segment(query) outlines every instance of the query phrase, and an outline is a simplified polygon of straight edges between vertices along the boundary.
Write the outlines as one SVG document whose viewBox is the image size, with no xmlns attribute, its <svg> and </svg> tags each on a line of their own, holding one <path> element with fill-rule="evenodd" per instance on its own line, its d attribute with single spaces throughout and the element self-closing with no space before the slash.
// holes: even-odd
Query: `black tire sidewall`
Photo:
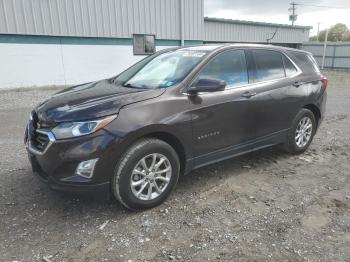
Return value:
<svg viewBox="0 0 350 262">
<path fill-rule="evenodd" d="M 288 151 L 292 153 L 301 153 L 305 151 L 308 148 L 312 141 L 317 129 L 317 123 L 314 115 L 311 110 L 306 109 L 302 109 L 297 115 L 294 120 L 293 123 L 292 127 L 289 133 L 288 142 Z M 295 133 L 298 125 L 301 119 L 306 116 L 310 118 L 312 122 L 312 133 L 310 138 L 307 144 L 303 147 L 298 147 L 295 141 Z"/>
<path fill-rule="evenodd" d="M 179 158 L 175 150 L 169 145 L 161 140 L 153 139 L 147 139 L 149 140 L 140 141 L 131 146 L 129 151 L 123 156 L 128 158 L 126 159 L 122 157 L 121 161 L 125 161 L 123 165 L 118 165 L 114 174 L 115 178 L 113 181 L 113 187 L 119 187 L 114 189 L 112 193 L 117 193 L 116 197 L 123 205 L 132 210 L 147 209 L 158 205 L 164 201 L 170 194 L 175 187 L 179 177 L 180 167 Z M 141 200 L 135 197 L 131 189 L 130 183 L 132 172 L 138 161 L 142 159 L 143 157 L 153 153 L 158 153 L 167 157 L 171 165 L 172 173 L 169 184 L 163 193 L 158 197 L 152 200 Z"/>
</svg>

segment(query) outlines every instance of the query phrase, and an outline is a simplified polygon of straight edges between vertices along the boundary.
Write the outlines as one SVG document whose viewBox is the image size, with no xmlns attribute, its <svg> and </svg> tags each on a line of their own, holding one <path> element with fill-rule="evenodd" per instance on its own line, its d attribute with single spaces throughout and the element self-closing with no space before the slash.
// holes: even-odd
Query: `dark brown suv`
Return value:
<svg viewBox="0 0 350 262">
<path fill-rule="evenodd" d="M 272 46 L 239 44 L 198 46 L 163 50 L 142 60 L 116 77 L 72 87 L 58 93 L 37 106 L 32 112 L 26 131 L 25 141 L 33 171 L 46 181 L 52 189 L 74 191 L 104 190 L 111 192 L 125 206 L 130 209 L 150 208 L 163 202 L 174 188 L 180 175 L 189 173 L 193 169 L 249 152 L 274 145 L 283 145 L 290 153 L 300 153 L 306 150 L 323 118 L 325 109 L 327 80 L 321 73 L 311 54 L 303 51 Z"/>
</svg>

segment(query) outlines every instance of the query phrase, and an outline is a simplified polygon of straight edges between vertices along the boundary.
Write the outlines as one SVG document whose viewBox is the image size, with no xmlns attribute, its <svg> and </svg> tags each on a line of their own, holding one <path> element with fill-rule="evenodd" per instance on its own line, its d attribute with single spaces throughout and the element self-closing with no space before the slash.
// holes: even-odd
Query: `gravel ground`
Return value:
<svg viewBox="0 0 350 262">
<path fill-rule="evenodd" d="M 329 78 L 327 115 L 309 150 L 301 156 L 291 156 L 276 148 L 267 149 L 200 169 L 181 179 L 172 196 L 162 206 L 143 212 L 128 212 L 117 203 L 95 198 L 69 195 L 51 191 L 32 174 L 23 144 L 23 131 L 31 108 L 38 102 L 51 94 L 52 90 L 0 91 L 0 144 L 1 148 L 0 165 L 0 261 L 40 261 L 45 257 L 53 261 L 209 261 L 350 261 L 350 80 L 350 72 L 324 72 Z"/>
</svg>

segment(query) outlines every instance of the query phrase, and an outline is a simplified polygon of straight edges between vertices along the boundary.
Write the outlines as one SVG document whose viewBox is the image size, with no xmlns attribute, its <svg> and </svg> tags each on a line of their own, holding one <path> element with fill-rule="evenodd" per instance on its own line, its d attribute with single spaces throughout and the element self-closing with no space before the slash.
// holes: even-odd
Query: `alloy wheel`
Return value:
<svg viewBox="0 0 350 262">
<path fill-rule="evenodd" d="M 152 200 L 160 196 L 165 190 L 169 184 L 171 177 L 172 173 L 172 169 L 171 164 L 168 158 L 161 154 L 157 153 L 153 153 L 148 155 L 144 157 L 137 163 L 132 172 L 130 183 L 132 194 L 137 198 L 141 200 Z"/>
<path fill-rule="evenodd" d="M 296 145 L 300 148 L 302 148 L 306 146 L 310 140 L 312 135 L 313 127 L 311 118 L 307 116 L 301 118 L 297 126 L 295 134 L 295 141 Z"/>
</svg>

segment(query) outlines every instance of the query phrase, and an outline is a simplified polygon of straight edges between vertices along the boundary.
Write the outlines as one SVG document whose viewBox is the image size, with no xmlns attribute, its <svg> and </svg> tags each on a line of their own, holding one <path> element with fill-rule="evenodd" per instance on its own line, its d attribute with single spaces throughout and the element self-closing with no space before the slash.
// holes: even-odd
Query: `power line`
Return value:
<svg viewBox="0 0 350 262">
<path fill-rule="evenodd" d="M 317 5 L 309 4 L 295 3 L 295 5 L 299 5 L 313 7 L 325 8 L 340 9 L 350 9 L 350 7 L 346 7 L 334 6 L 329 6 Z"/>
</svg>

